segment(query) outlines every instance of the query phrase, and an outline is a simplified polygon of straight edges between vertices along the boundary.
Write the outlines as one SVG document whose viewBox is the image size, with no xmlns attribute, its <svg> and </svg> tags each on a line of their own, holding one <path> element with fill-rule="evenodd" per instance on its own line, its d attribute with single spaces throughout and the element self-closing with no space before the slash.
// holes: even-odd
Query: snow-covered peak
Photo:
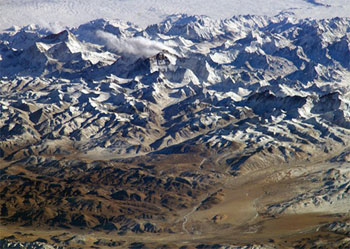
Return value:
<svg viewBox="0 0 350 249">
<path fill-rule="evenodd" d="M 210 18 L 206 16 L 190 16 L 182 14 L 183 15 L 173 15 L 169 16 L 163 21 L 159 24 L 156 24 L 149 27 L 145 30 L 150 34 L 159 33 L 166 35 L 173 36 L 180 36 L 186 39 L 191 40 L 196 42 L 206 40 L 210 40 L 223 33 L 220 29 L 219 21 Z"/>
<path fill-rule="evenodd" d="M 104 44 L 101 40 L 96 34 L 96 32 L 100 31 L 109 33 L 115 36 L 120 38 L 131 37 L 137 33 L 141 31 L 141 29 L 129 22 L 124 22 L 120 20 L 116 19 L 106 20 L 108 19 L 97 19 L 81 25 L 71 31 L 81 40 L 87 42 L 95 43 L 100 44 Z"/>
<path fill-rule="evenodd" d="M 350 129 L 349 71 L 350 65 L 349 20 L 345 18 L 318 20 L 297 20 L 290 15 L 273 17 L 259 16 L 238 16 L 224 20 L 215 20 L 205 16 L 173 15 L 158 24 L 152 25 L 143 30 L 131 24 L 115 20 L 97 19 L 79 27 L 51 34 L 46 34 L 36 29 L 7 31 L 0 36 L 0 93 L 7 106 L 2 113 L 3 129 L 15 137 L 30 134 L 30 143 L 40 143 L 41 139 L 65 139 L 76 143 L 79 150 L 88 153 L 104 150 L 107 155 L 120 157 L 153 152 L 175 153 L 177 144 L 185 144 L 209 148 L 226 149 L 234 142 L 245 144 L 248 152 L 253 148 L 271 149 L 276 146 L 291 151 L 289 157 L 300 151 L 293 149 L 309 143 L 324 149 L 325 144 L 347 144 Z M 22 129 L 17 128 L 12 131 L 13 124 L 6 126 L 17 115 L 21 116 Z M 5 137 L 6 141 L 11 141 L 11 137 Z"/>
</svg>

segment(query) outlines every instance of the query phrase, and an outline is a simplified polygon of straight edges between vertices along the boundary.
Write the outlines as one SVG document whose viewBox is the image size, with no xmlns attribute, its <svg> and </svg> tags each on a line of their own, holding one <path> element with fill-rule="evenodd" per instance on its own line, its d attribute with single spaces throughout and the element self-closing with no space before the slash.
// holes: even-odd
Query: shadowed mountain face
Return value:
<svg viewBox="0 0 350 249">
<path fill-rule="evenodd" d="M 316 6 L 328 6 L 326 5 L 325 5 L 316 0 L 304 0 L 307 2 Z"/>
<path fill-rule="evenodd" d="M 164 151 L 182 143 L 222 148 L 229 146 L 233 141 L 246 143 L 246 147 L 276 148 L 285 147 L 282 142 L 289 141 L 287 156 L 296 152 L 294 148 L 312 141 L 313 146 L 325 147 L 329 143 L 344 144 L 350 127 L 347 78 L 349 66 L 349 38 L 347 33 L 350 23 L 348 19 L 335 19 L 319 21 L 298 21 L 286 17 L 268 18 L 249 16 L 237 17 L 219 22 L 206 17 L 172 16 L 163 22 L 149 27 L 143 31 L 127 25 L 99 20 L 72 30 L 48 35 L 42 30 L 21 30 L 2 34 L 0 72 L 2 79 L 1 89 L 2 103 L 2 150 L 7 150 L 2 157 L 10 159 L 25 150 L 41 152 L 41 147 L 52 145 L 62 151 L 67 144 L 88 155 L 100 150 L 109 157 L 124 157 Z M 250 138 L 245 138 L 248 129 Z"/>
<path fill-rule="evenodd" d="M 73 29 L 51 34 L 47 30 L 31 27 L 0 33 L 0 187 L 1 225 L 7 227 L 20 225 L 43 228 L 68 229 L 75 237 L 74 230 L 80 228 L 101 233 L 114 232 L 120 241 L 94 241 L 98 243 L 122 246 L 138 243 L 137 234 L 158 233 L 163 235 L 171 249 L 178 235 L 197 236 L 196 248 L 210 248 L 211 235 L 223 246 L 256 242 L 254 234 L 260 232 L 265 246 L 299 246 L 318 243 L 317 236 L 330 236 L 329 244 L 339 240 L 339 226 L 348 220 L 331 218 L 348 212 L 349 197 L 350 85 L 350 42 L 349 38 L 350 20 L 345 18 L 318 20 L 297 20 L 287 16 L 269 18 L 258 16 L 239 16 L 220 21 L 200 16 L 172 15 L 159 24 L 152 25 L 143 30 L 130 24 L 117 21 L 96 20 Z M 65 237 L 53 239 L 49 239 L 57 244 L 78 245 L 80 240 Z M 309 243 L 296 235 L 299 231 L 317 231 L 317 235 L 308 233 Z M 297 215 L 293 221 L 303 221 L 285 230 L 273 228 L 287 226 L 292 221 L 291 214 Z M 232 230 L 238 234 L 227 242 L 225 236 L 231 237 Z M 152 242 L 140 239 L 145 247 Z M 285 243 L 279 239 L 289 235 Z M 223 232 L 214 236 L 214 229 Z M 322 219 L 315 215 L 322 213 Z"/>
</svg>

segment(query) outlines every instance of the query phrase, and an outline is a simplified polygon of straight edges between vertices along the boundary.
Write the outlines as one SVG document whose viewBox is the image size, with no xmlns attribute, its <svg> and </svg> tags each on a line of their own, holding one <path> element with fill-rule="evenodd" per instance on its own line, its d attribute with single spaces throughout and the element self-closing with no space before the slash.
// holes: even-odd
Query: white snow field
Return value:
<svg viewBox="0 0 350 249">
<path fill-rule="evenodd" d="M 216 19 L 232 17 L 234 15 L 246 14 L 265 15 L 276 15 L 282 12 L 292 12 L 298 17 L 303 18 L 307 17 L 318 18 L 343 17 L 350 15 L 350 1 L 346 0 L 243 0 L 220 0 L 214 1 L 192 0 L 145 0 L 141 1 L 137 0 L 101 0 L 97 1 L 91 0 L 0 0 L 0 31 L 15 25 L 21 26 L 31 24 L 39 24 L 47 27 L 48 26 L 54 31 L 62 30 L 64 26 L 76 26 L 91 20 L 99 18 L 118 19 L 131 22 L 144 27 L 150 24 L 156 23 L 163 19 L 167 15 L 179 13 L 202 15 L 206 15 Z"/>
</svg>

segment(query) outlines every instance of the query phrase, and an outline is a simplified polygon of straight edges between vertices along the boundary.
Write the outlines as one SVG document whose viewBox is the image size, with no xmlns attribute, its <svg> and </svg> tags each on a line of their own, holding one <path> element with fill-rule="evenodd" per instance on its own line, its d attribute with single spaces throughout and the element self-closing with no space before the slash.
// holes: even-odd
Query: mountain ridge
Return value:
<svg viewBox="0 0 350 249">
<path fill-rule="evenodd" d="M 347 219 L 349 197 L 350 87 L 349 82 L 350 18 L 339 18 L 319 20 L 296 19 L 284 14 L 273 17 L 246 15 L 218 21 L 205 16 L 171 15 L 162 22 L 143 29 L 118 20 L 97 20 L 53 34 L 38 26 L 27 26 L 20 29 L 12 29 L 0 34 L 0 171 L 1 221 L 4 226 L 21 225 L 70 230 L 71 237 L 52 235 L 49 240 L 66 245 L 76 245 L 83 242 L 72 238 L 76 227 L 96 232 L 112 232 L 120 241 L 113 244 L 122 247 L 142 238 L 138 234 L 161 234 L 175 248 L 176 235 L 185 238 L 182 245 L 189 243 L 197 248 L 218 248 L 209 241 L 213 235 L 223 248 L 229 243 L 255 244 L 260 230 L 264 239 L 262 248 L 274 247 L 269 230 L 293 218 L 306 224 L 278 232 L 280 246 L 286 246 L 281 238 L 288 235 L 288 245 L 304 245 L 302 241 L 296 241 L 295 234 L 309 235 L 318 243 L 317 236 L 329 236 L 342 246 L 337 230 Z M 211 245 L 194 245 L 201 240 Z M 214 235 L 217 228 L 223 235 Z"/>
</svg>

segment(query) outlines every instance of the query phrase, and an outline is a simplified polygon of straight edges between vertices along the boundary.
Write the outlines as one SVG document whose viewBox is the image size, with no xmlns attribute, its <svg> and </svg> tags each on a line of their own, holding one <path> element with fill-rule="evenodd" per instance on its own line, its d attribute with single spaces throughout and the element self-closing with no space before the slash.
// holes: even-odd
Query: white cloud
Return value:
<svg viewBox="0 0 350 249">
<path fill-rule="evenodd" d="M 128 57 L 145 58 L 155 55 L 161 51 L 166 50 L 172 53 L 176 53 L 172 48 L 160 42 L 152 40 L 147 39 L 143 37 L 124 38 L 120 38 L 110 33 L 105 32 L 101 31 L 97 31 L 96 34 L 100 39 L 104 41 L 106 46 L 109 50 Z"/>
<path fill-rule="evenodd" d="M 59 22 L 47 22 L 44 20 L 41 19 L 37 21 L 37 22 L 40 27 L 44 28 L 53 33 L 58 33 L 65 29 L 67 29 L 68 28 L 61 23 Z"/>
</svg>

